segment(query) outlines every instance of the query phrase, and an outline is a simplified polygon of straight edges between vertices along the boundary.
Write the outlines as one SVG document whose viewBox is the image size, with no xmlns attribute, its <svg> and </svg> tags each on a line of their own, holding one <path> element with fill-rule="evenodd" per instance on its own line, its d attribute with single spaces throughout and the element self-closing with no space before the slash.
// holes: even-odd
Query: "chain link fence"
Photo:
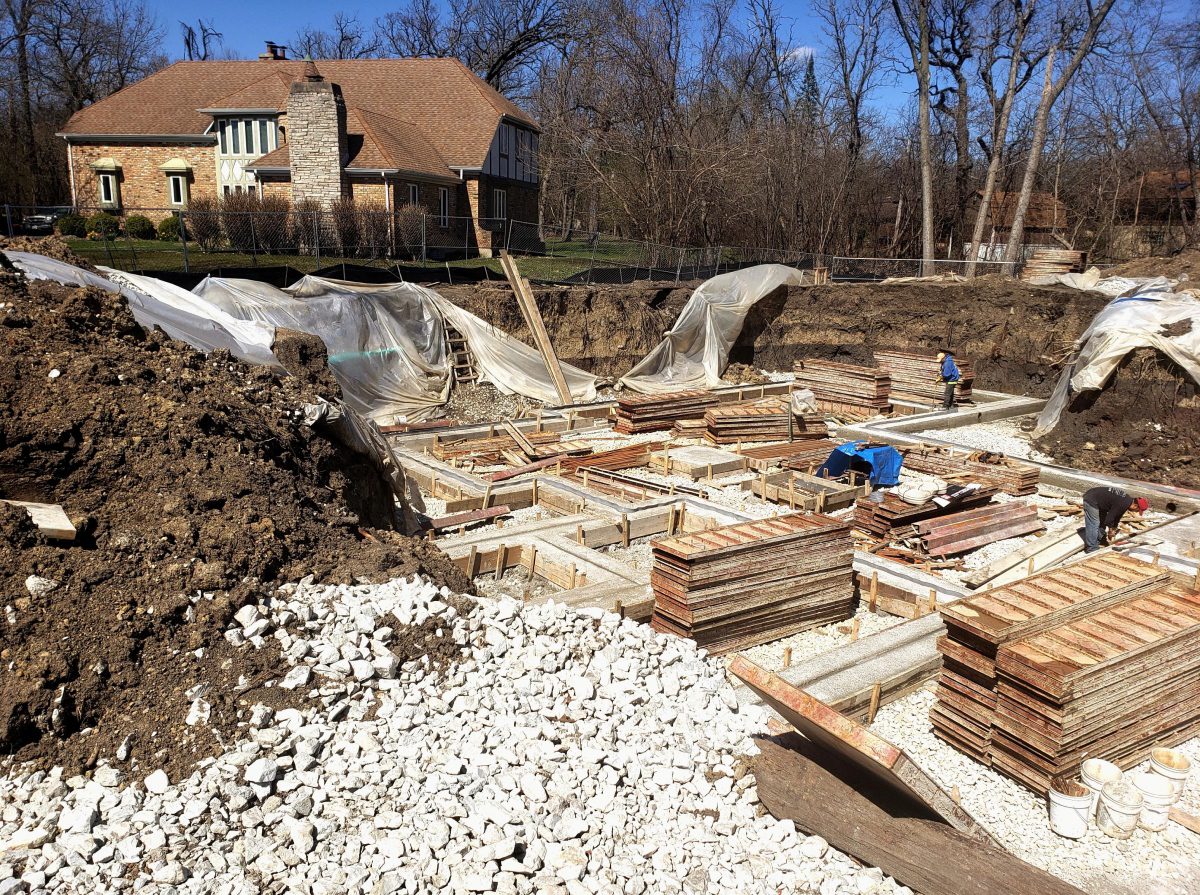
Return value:
<svg viewBox="0 0 1200 895">
<path fill-rule="evenodd" d="M 5 206 L 2 224 L 9 235 L 42 235 L 60 230 L 75 252 L 95 264 L 171 277 L 182 282 L 209 274 L 265 276 L 275 272 L 283 282 L 314 272 L 360 279 L 402 279 L 425 282 L 505 280 L 496 256 L 502 248 L 521 258 L 521 272 L 533 281 L 573 284 L 695 281 L 758 264 L 781 263 L 842 281 L 876 281 L 891 277 L 920 277 L 921 259 L 856 258 L 746 246 L 680 247 L 561 225 L 429 214 L 414 206 L 387 209 L 344 201 L 327 208 L 294 208 L 281 199 L 274 202 L 248 195 L 185 210 L 168 208 L 122 209 L 119 217 L 95 208 Z M 942 259 L 935 261 L 936 274 L 967 274 L 969 261 Z M 976 273 L 1016 274 L 1012 264 L 983 260 L 975 265 Z"/>
</svg>

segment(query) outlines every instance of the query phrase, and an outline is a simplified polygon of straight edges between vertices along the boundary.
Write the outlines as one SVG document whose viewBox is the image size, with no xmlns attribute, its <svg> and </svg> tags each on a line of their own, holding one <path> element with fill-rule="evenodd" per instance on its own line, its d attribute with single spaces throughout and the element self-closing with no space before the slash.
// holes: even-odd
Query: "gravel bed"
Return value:
<svg viewBox="0 0 1200 895">
<path fill-rule="evenodd" d="M 875 613 L 864 607 L 860 607 L 851 619 L 815 628 L 769 643 L 743 650 L 740 654 L 769 671 L 777 671 L 783 668 L 784 651 L 790 647 L 792 665 L 797 664 L 848 644 L 852 642 L 852 627 L 855 619 L 859 624 L 858 637 L 861 638 L 887 629 L 908 620 L 901 617 L 882 613 Z"/>
<path fill-rule="evenodd" d="M 768 717 L 761 706 L 739 707 L 720 661 L 707 658 L 692 643 L 601 611 L 576 611 L 557 603 L 524 606 L 509 599 L 469 601 L 417 580 L 340 587 L 288 586 L 266 604 L 243 607 L 227 635 L 251 650 L 276 639 L 285 649 L 276 686 L 308 692 L 314 699 L 306 708 L 245 707 L 243 736 L 183 779 L 172 780 L 160 769 L 130 761 L 99 765 L 90 779 L 7 767 L 0 779 L 0 892 L 148 892 L 181 895 L 484 892 L 554 895 L 819 893 L 823 895 L 910 894 L 910 890 L 765 813 L 745 764 Z"/>
<path fill-rule="evenodd" d="M 562 592 L 563 588 L 539 576 L 530 576 L 527 570 L 522 567 L 505 570 L 500 580 L 496 580 L 493 574 L 483 574 L 473 579 L 478 595 L 494 599 L 505 597 L 521 602 L 531 599 L 547 598 Z"/>
<path fill-rule="evenodd" d="M 552 515 L 539 505 L 515 510 L 503 517 L 501 527 L 498 527 L 495 521 L 469 526 L 463 534 L 456 529 L 448 530 L 438 536 L 437 541 L 438 545 L 452 543 L 467 536 L 474 536 L 479 534 L 500 532 L 504 529 L 526 523 L 548 518 Z"/>
<path fill-rule="evenodd" d="M 934 735 L 927 716 L 935 697 L 927 689 L 880 709 L 872 729 L 907 752 L 945 788 L 958 787 L 962 806 L 979 821 L 1013 854 L 1082 888 L 1093 895 L 1197 895 L 1200 891 L 1200 837 L 1171 822 L 1163 833 L 1152 833 L 1139 829 L 1126 841 L 1108 838 L 1093 825 L 1082 840 L 1067 840 L 1050 831 L 1046 800 L 996 772 L 985 768 Z M 1185 794 L 1185 803 L 1194 807 L 1200 797 L 1200 775 L 1194 771 Z M 1192 740 L 1184 750 L 1200 760 L 1200 740 Z"/>
<path fill-rule="evenodd" d="M 648 574 L 652 570 L 653 562 L 651 539 L 644 539 L 639 541 L 632 541 L 629 547 L 614 546 L 600 549 L 603 553 L 615 560 L 625 563 L 635 570 Z"/>
<path fill-rule="evenodd" d="M 986 423 L 981 423 L 950 429 L 930 429 L 911 434 L 915 438 L 927 437 L 949 442 L 968 448 L 998 452 L 1015 458 L 1028 459 L 1044 462 L 1056 462 L 1053 458 L 1038 451 L 1033 447 L 1028 434 L 1022 431 L 1018 419 L 1007 419 Z"/>
</svg>

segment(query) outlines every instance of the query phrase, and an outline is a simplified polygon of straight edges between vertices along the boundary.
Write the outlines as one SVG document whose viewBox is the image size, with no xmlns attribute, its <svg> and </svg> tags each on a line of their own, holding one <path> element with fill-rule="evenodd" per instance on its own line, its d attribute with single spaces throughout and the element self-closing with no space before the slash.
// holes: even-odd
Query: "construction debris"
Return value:
<svg viewBox="0 0 1200 895">
<path fill-rule="evenodd" d="M 1021 272 L 1021 280 L 1031 281 L 1044 277 L 1084 271 L 1087 265 L 1087 253 L 1082 251 L 1045 247 L 1036 249 L 1025 262 Z"/>
<path fill-rule="evenodd" d="M 937 446 L 920 445 L 902 450 L 905 466 L 911 470 L 936 476 L 947 481 L 971 481 L 995 485 L 1000 491 L 1015 496 L 1026 496 L 1036 493 L 1040 474 L 1037 466 L 983 450 L 967 453 Z"/>
<path fill-rule="evenodd" d="M 624 394 L 617 399 L 616 418 L 614 431 L 625 434 L 671 429 L 679 420 L 702 419 L 708 409 L 717 405 L 720 401 L 711 391 L 700 389 L 660 394 Z"/>
<path fill-rule="evenodd" d="M 875 350 L 874 357 L 877 365 L 891 376 L 891 398 L 923 404 L 940 404 L 944 397 L 944 384 L 938 381 L 939 369 L 936 355 L 894 351 Z M 961 402 L 970 402 L 974 377 L 973 365 L 970 360 L 955 356 L 955 362 L 960 371 L 960 381 L 956 390 L 956 399 Z"/>
<path fill-rule="evenodd" d="M 879 368 L 815 359 L 807 359 L 794 362 L 797 385 L 811 390 L 821 411 L 866 418 L 890 412 L 891 377 L 887 372 Z"/>
<path fill-rule="evenodd" d="M 764 471 L 774 466 L 783 466 L 811 473 L 821 466 L 839 443 L 828 438 L 816 439 L 806 438 L 790 442 L 782 442 L 750 448 L 738 448 L 738 454 L 748 460 L 749 468 L 758 471 Z"/>
<path fill-rule="evenodd" d="M 655 593 L 654 629 L 692 638 L 714 655 L 745 648 L 850 617 L 853 610 L 852 545 L 847 524 L 827 516 L 799 513 L 653 541 L 651 584 Z"/>
<path fill-rule="evenodd" d="M 859 501 L 855 509 L 854 526 L 858 529 L 880 538 L 889 537 L 898 529 L 926 519 L 947 515 L 959 510 L 975 508 L 987 504 L 997 492 L 992 485 L 958 491 L 956 498 L 944 506 L 931 499 L 922 504 L 910 504 L 893 493 L 887 493 L 877 502 L 873 500 Z"/>
<path fill-rule="evenodd" d="M 1169 581 L 1168 573 L 1152 565 L 1109 552 L 1063 568 L 1040 573 L 1016 583 L 940 607 L 948 633 L 937 641 L 944 659 L 937 692 L 937 702 L 930 716 L 935 733 L 983 764 L 991 765 L 996 705 L 997 653 L 1005 644 L 1046 631 L 1159 588 Z"/>
<path fill-rule="evenodd" d="M 1045 531 L 1045 525 L 1039 520 L 1036 506 L 1022 502 L 1011 502 L 976 508 L 916 522 L 913 526 L 916 538 L 924 552 L 933 557 L 943 557 L 961 554 L 997 541 Z"/>
</svg>

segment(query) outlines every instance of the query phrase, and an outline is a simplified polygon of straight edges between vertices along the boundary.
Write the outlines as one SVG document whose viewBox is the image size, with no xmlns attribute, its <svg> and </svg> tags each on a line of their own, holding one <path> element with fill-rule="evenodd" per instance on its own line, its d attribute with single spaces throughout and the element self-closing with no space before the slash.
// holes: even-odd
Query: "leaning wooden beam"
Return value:
<svg viewBox="0 0 1200 895">
<path fill-rule="evenodd" d="M 928 895 L 1085 895 L 1079 889 L 995 846 L 979 842 L 930 816 L 920 805 L 862 775 L 858 768 L 796 733 L 774 738 L 756 738 L 759 754 L 751 761 L 759 798 L 775 818 L 792 820 L 803 832 L 821 836 L 836 848 L 882 870 L 906 886 Z"/>
<path fill-rule="evenodd" d="M 434 530 L 442 530 L 496 518 L 511 513 L 510 508 L 506 505 L 452 514 L 430 520 L 428 527 Z"/>
<path fill-rule="evenodd" d="M 492 473 L 486 478 L 493 482 L 504 481 L 521 475 L 555 466 L 559 461 L 559 457 L 552 457 L 539 460 L 533 462 Z"/>
<path fill-rule="evenodd" d="M 0 500 L 0 502 L 25 509 L 34 523 L 42 533 L 51 538 L 71 541 L 76 538 L 76 529 L 67 516 L 61 505 L 11 500 Z"/>
<path fill-rule="evenodd" d="M 520 275 L 515 262 L 508 254 L 506 250 L 501 250 L 500 257 L 502 267 L 517 298 L 519 307 L 532 334 L 536 345 L 542 356 L 562 404 L 570 404 L 573 400 L 559 361 L 553 349 L 552 344 L 528 282 Z"/>
</svg>

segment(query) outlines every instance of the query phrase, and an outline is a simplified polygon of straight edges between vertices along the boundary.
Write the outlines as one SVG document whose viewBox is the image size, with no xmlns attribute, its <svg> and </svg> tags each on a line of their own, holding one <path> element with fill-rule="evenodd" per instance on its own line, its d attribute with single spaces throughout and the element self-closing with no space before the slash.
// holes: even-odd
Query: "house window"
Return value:
<svg viewBox="0 0 1200 895">
<path fill-rule="evenodd" d="M 505 189 L 493 189 L 492 200 L 492 218 L 503 221 L 507 218 L 506 193 Z"/>
<path fill-rule="evenodd" d="M 499 133 L 499 150 L 500 158 L 507 160 L 509 155 L 510 129 L 507 125 L 501 125 Z"/>
<path fill-rule="evenodd" d="M 169 195 L 170 204 L 176 206 L 183 206 L 186 204 L 187 194 L 186 179 L 185 175 L 179 174 L 168 175 Z"/>
<path fill-rule="evenodd" d="M 419 196 L 419 184 L 408 184 L 408 202 L 414 205 L 418 205 L 420 201 Z"/>
<path fill-rule="evenodd" d="M 107 173 L 98 174 L 100 204 L 103 206 L 114 207 L 119 205 L 117 183 L 115 174 Z"/>
<path fill-rule="evenodd" d="M 245 152 L 248 154 L 254 154 L 254 121 L 250 119 L 243 121 L 245 137 Z"/>
<path fill-rule="evenodd" d="M 223 184 L 223 195 L 228 196 L 231 194 L 231 188 L 229 184 Z"/>
<path fill-rule="evenodd" d="M 240 154 L 240 129 L 238 121 L 233 121 L 230 126 L 231 148 L 232 154 Z"/>
<path fill-rule="evenodd" d="M 439 220 L 440 226 L 444 228 L 448 226 L 449 222 L 449 189 L 442 186 L 439 190 Z"/>
<path fill-rule="evenodd" d="M 223 155 L 228 153 L 228 139 L 227 134 L 228 126 L 228 122 L 223 120 L 218 123 L 220 151 Z"/>
<path fill-rule="evenodd" d="M 259 119 L 258 123 L 259 139 L 259 149 L 260 153 L 265 153 L 269 151 L 268 134 L 268 123 L 266 119 Z"/>
</svg>

